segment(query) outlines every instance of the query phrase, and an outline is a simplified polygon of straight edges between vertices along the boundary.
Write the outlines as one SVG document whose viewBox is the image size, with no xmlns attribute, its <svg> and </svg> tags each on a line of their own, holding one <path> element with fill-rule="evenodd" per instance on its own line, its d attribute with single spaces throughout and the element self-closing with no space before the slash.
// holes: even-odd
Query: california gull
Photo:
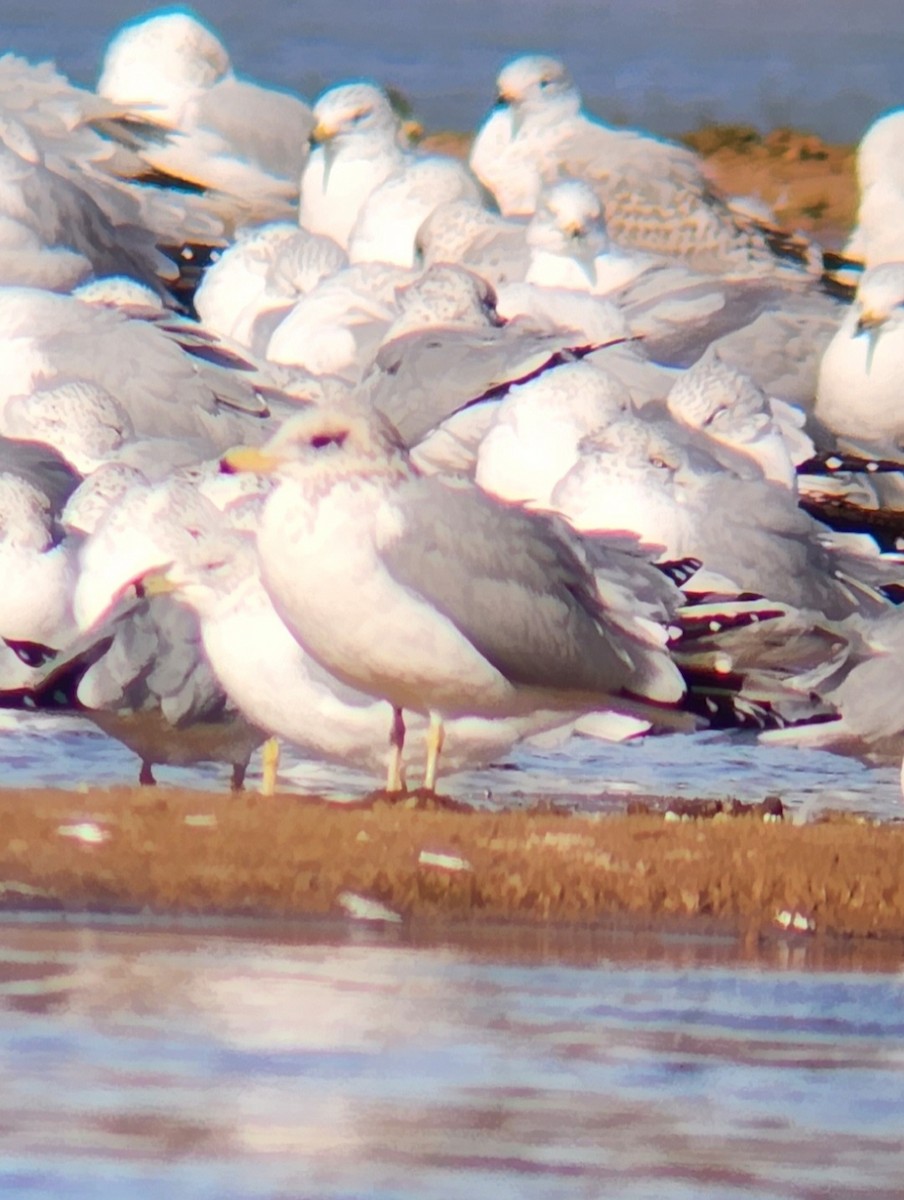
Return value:
<svg viewBox="0 0 904 1200">
<path fill-rule="evenodd" d="M 280 482 L 265 508 L 258 539 L 262 578 L 280 614 L 306 649 L 344 682 L 389 701 L 394 711 L 388 788 L 399 790 L 404 709 L 430 714 L 425 787 L 434 788 L 445 719 L 457 716 L 513 716 L 541 709 L 612 709 L 670 718 L 669 709 L 683 697 L 684 684 L 666 649 L 664 628 L 638 616 L 627 592 L 611 575 L 601 592 L 579 546 L 561 526 L 542 516 L 499 504 L 475 488 L 418 476 L 396 431 L 376 413 L 350 406 L 310 412 L 288 421 L 262 451 L 236 451 L 225 459 L 232 468 L 276 471 Z"/>
</svg>

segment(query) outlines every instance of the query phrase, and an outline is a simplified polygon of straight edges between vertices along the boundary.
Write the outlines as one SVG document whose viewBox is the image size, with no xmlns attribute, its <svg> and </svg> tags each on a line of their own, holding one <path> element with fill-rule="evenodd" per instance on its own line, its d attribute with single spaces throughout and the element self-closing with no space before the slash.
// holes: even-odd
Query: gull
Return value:
<svg viewBox="0 0 904 1200">
<path fill-rule="evenodd" d="M 370 261 L 392 263 L 405 267 L 414 267 L 416 263 L 418 233 L 423 223 L 439 205 L 452 202 L 467 201 L 478 203 L 481 192 L 476 181 L 460 163 L 451 158 L 436 155 L 416 157 L 409 155 L 391 175 L 371 192 L 362 205 L 349 237 L 349 257 L 352 262 Z"/>
<path fill-rule="evenodd" d="M 203 443 L 211 455 L 246 438 L 265 435 L 263 423 L 270 410 L 260 395 L 260 382 L 248 363 L 221 349 L 194 324 L 166 318 L 163 323 L 134 316 L 113 304 L 26 288 L 0 287 L 0 433 L 9 431 L 11 419 L 22 436 L 23 397 L 66 388 L 70 404 L 86 404 L 106 395 L 107 412 L 126 413 L 135 437 L 185 438 Z"/>
<path fill-rule="evenodd" d="M 626 414 L 583 440 L 580 459 L 552 492 L 552 506 L 580 532 L 628 530 L 672 560 L 690 557 L 702 561 L 703 569 L 693 580 L 697 590 L 708 577 L 710 590 L 732 594 L 747 592 L 802 610 L 812 610 L 837 621 L 855 613 L 876 614 L 890 605 L 880 588 L 895 584 L 903 569 L 897 556 L 882 556 L 870 536 L 837 534 L 799 509 L 790 490 L 759 478 L 744 479 L 730 473 L 699 447 L 685 444 L 675 427 Z"/>
<path fill-rule="evenodd" d="M 448 418 L 466 406 L 549 367 L 578 348 L 575 337 L 565 333 L 539 333 L 516 322 L 506 323 L 496 314 L 494 290 L 483 279 L 457 266 L 439 264 L 428 269 L 422 276 L 397 293 L 399 312 L 362 380 L 372 404 L 390 420 L 410 446 L 416 444 Z"/>
<path fill-rule="evenodd" d="M 185 181 L 204 191 L 211 208 L 232 226 L 290 217 L 298 194 L 298 181 L 307 157 L 309 136 L 315 122 L 309 105 L 290 93 L 256 84 L 235 74 L 226 48 L 213 32 L 188 11 L 172 10 L 146 16 L 123 27 L 109 43 L 98 83 L 98 93 L 122 110 L 125 131 L 132 136 L 149 168 L 166 178 Z"/>
<path fill-rule="evenodd" d="M 897 108 L 877 118 L 870 126 L 859 143 L 856 160 L 859 201 L 856 224 L 844 248 L 844 254 L 871 267 L 884 263 L 904 260 L 904 169 L 901 164 L 904 147 L 904 109 Z"/>
<path fill-rule="evenodd" d="M 605 295 L 615 292 L 629 284 L 644 272 L 662 265 L 654 256 L 627 252 L 612 246 L 607 234 L 602 203 L 593 188 L 581 180 L 565 180 L 546 186 L 539 195 L 536 210 L 527 226 L 526 239 L 531 251 L 530 264 L 526 276 L 527 282 L 549 287 L 565 288 Z"/>
<path fill-rule="evenodd" d="M 124 272 L 164 292 L 164 285 L 176 286 L 181 272 L 172 257 L 187 243 L 219 244 L 222 238 L 222 222 L 204 212 L 197 197 L 163 187 L 148 187 L 136 182 L 146 166 L 133 150 L 99 131 L 119 110 L 85 89 L 75 87 L 49 64 L 34 65 L 9 53 L 0 60 L 0 283 L 25 283 L 64 291 L 94 272 L 105 274 Z"/>
<path fill-rule="evenodd" d="M 455 264 L 466 268 L 481 276 L 497 290 L 506 283 L 520 282 L 525 278 L 531 256 L 526 241 L 526 227 L 523 222 L 507 220 L 475 200 L 459 199 L 438 204 L 423 222 L 417 234 L 415 246 L 417 262 L 425 267 L 440 263 Z"/>
<path fill-rule="evenodd" d="M 312 410 L 287 422 L 263 449 L 233 451 L 224 462 L 233 469 L 276 471 L 278 482 L 265 507 L 257 540 L 262 579 L 280 615 L 307 651 L 344 682 L 389 702 L 393 710 L 387 790 L 399 791 L 405 709 L 429 715 L 425 788 L 434 789 L 445 719 L 462 716 L 519 716 L 541 709 L 569 711 L 605 708 L 665 716 L 684 694 L 682 679 L 667 653 L 663 628 L 638 616 L 612 571 L 602 592 L 576 543 L 561 526 L 546 517 L 502 505 L 472 487 L 418 475 L 396 430 L 378 414 L 359 405 Z"/>
<path fill-rule="evenodd" d="M 889 262 L 867 269 L 861 278 L 855 298 L 822 357 L 819 373 L 814 416 L 849 448 L 890 458 L 899 457 L 904 440 L 904 416 L 900 401 L 900 382 L 904 361 L 904 262 Z"/>
<path fill-rule="evenodd" d="M 303 369 L 317 377 L 330 376 L 353 383 L 358 381 L 372 360 L 389 328 L 398 314 L 398 292 L 416 278 L 416 274 L 396 265 L 360 262 L 323 279 L 284 314 L 270 336 L 265 351 L 267 362 Z"/>
<path fill-rule="evenodd" d="M 323 93 L 313 107 L 317 124 L 311 135 L 315 145 L 301 178 L 299 222 L 304 229 L 329 236 L 346 249 L 361 208 L 370 194 L 405 163 L 405 152 L 400 141 L 401 125 L 385 93 L 376 85 L 361 81 L 336 86 Z"/>
<path fill-rule="evenodd" d="M 318 121 L 312 137 L 317 146 L 302 176 L 299 224 L 311 231 L 327 235 L 349 251 L 350 260 L 387 262 L 410 268 L 414 264 L 416 235 L 421 224 L 439 203 L 458 199 L 479 200 L 480 190 L 476 180 L 462 163 L 447 156 L 416 154 L 406 147 L 403 127 L 386 94 L 373 84 L 357 82 L 331 88 L 318 99 L 314 111 Z"/>
<path fill-rule="evenodd" d="M 792 745 L 852 755 L 876 764 L 900 763 L 904 749 L 904 724 L 899 706 L 890 700 L 897 695 L 904 652 L 904 611 L 895 609 L 871 620 L 845 626 L 845 638 L 834 653 L 790 681 L 803 694 L 816 694 L 833 709 L 833 718 L 813 724 L 803 723 L 761 735 L 763 742 Z"/>
<path fill-rule="evenodd" d="M 30 688 L 38 681 L 35 671 L 53 651 L 67 645 L 77 631 L 70 604 L 77 573 L 77 542 L 66 534 L 60 520 L 64 505 L 81 480 L 50 447 L 0 437 L 0 578 L 4 580 L 0 600 L 0 692 Z"/>
<path fill-rule="evenodd" d="M 554 367 L 532 381 L 513 386 L 497 406 L 493 423 L 478 447 L 474 479 L 480 487 L 498 498 L 541 508 L 548 508 L 554 487 L 576 463 L 581 439 L 633 408 L 628 390 L 615 376 L 587 362 L 573 362 Z"/>
<path fill-rule="evenodd" d="M 475 137 L 469 162 L 476 175 L 494 194 L 504 215 L 530 214 L 535 211 L 541 188 L 561 175 L 585 180 L 593 186 L 603 202 L 608 233 L 620 245 L 681 259 L 701 271 L 755 273 L 774 270 L 775 260 L 764 238 L 752 222 L 734 214 L 704 176 L 697 155 L 686 149 L 650 135 L 612 128 L 582 112 L 580 96 L 562 62 L 549 56 L 527 55 L 511 61 L 497 76 L 499 105 Z"/>
<path fill-rule="evenodd" d="M 204 654 L 198 620 L 193 612 L 170 596 L 144 595 L 139 583 L 146 570 L 149 544 L 169 562 L 180 553 L 191 553 L 196 540 L 221 520 L 216 509 L 185 481 L 171 480 L 163 484 L 136 484 L 108 502 L 79 548 L 77 577 L 71 592 L 72 613 L 83 636 L 73 647 L 80 654 L 85 641 L 101 641 L 106 648 L 80 679 L 75 696 L 86 715 L 106 733 L 129 747 L 141 759 L 140 784 L 154 784 L 154 764 L 183 765 L 212 761 L 232 765 L 232 788 L 241 789 L 251 753 L 267 739 L 265 733 L 245 720 L 225 694 Z"/>
<path fill-rule="evenodd" d="M 346 253 L 331 239 L 310 233 L 291 222 L 272 222 L 262 226 L 245 228 L 239 231 L 235 240 L 205 272 L 194 297 L 194 306 L 200 320 L 207 329 L 262 356 L 276 327 L 299 298 L 313 290 L 319 283 L 348 265 Z"/>
<path fill-rule="evenodd" d="M 145 594 L 172 594 L 188 604 L 197 614 L 206 655 L 229 697 L 252 724 L 291 744 L 305 756 L 371 771 L 387 772 L 386 732 L 393 714 L 387 703 L 346 685 L 307 654 L 282 621 L 260 579 L 254 538 L 227 529 L 207 533 L 174 560 L 170 551 L 156 553 L 149 542 L 145 559 L 149 569 L 140 582 Z M 462 717 L 447 722 L 443 752 L 446 770 L 485 765 L 506 752 L 519 737 L 562 726 L 563 713 L 551 712 L 506 719 Z M 409 731 L 419 734 L 426 730 L 425 718 L 415 715 L 409 722 Z"/>
<path fill-rule="evenodd" d="M 781 401 L 772 400 L 746 375 L 723 362 L 717 352 L 709 351 L 674 383 L 666 398 L 667 411 L 680 423 L 700 433 L 714 456 L 739 473 L 743 462 L 754 464 L 762 478 L 795 491 L 797 484 L 796 466 L 814 455 L 814 445 L 803 431 L 804 414 Z"/>
</svg>

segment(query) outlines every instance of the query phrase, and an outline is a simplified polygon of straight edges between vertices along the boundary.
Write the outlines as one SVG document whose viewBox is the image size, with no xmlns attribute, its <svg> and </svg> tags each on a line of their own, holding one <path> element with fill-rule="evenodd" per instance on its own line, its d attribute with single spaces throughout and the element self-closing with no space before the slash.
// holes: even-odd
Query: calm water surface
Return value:
<svg viewBox="0 0 904 1200">
<path fill-rule="evenodd" d="M 781 942 L 745 953 L 731 940 L 541 932 L 462 934 L 437 942 L 414 932 L 323 928 L 82 925 L 25 920 L 0 927 L 0 1193 L 20 1197 L 343 1197 L 453 1199 L 561 1197 L 751 1198 L 900 1197 L 904 1169 L 904 1016 L 900 953 Z"/>
<path fill-rule="evenodd" d="M 474 128 L 493 101 L 495 74 L 506 59 L 529 49 L 562 55 L 594 110 L 611 119 L 638 124 L 662 133 L 676 133 L 711 119 L 754 122 L 764 128 L 790 123 L 834 139 L 854 140 L 879 111 L 903 103 L 904 7 L 899 0 L 671 0 L 403 0 L 243 0 L 195 0 L 194 9 L 220 31 L 239 70 L 312 96 L 331 83 L 363 74 L 403 89 L 429 127 Z M 51 58 L 80 82 L 93 82 L 107 37 L 124 21 L 161 5 L 138 0 L 4 0 L 0 5 L 0 40 L 4 46 L 34 58 Z"/>
</svg>

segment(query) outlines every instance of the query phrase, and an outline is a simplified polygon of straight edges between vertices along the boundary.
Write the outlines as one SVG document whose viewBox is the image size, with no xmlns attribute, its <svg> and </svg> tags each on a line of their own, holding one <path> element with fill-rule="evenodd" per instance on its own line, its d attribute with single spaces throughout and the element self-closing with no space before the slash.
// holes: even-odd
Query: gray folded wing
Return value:
<svg viewBox="0 0 904 1200">
<path fill-rule="evenodd" d="M 430 478 L 415 481 L 397 493 L 404 524 L 401 534 L 380 548 L 389 573 L 446 616 L 496 669 L 515 685 L 588 693 L 616 693 L 630 684 L 634 667 L 628 636 L 611 636 L 604 612 L 595 595 L 592 578 L 568 543 L 544 517 L 500 505 L 471 487 L 448 487 Z"/>
</svg>

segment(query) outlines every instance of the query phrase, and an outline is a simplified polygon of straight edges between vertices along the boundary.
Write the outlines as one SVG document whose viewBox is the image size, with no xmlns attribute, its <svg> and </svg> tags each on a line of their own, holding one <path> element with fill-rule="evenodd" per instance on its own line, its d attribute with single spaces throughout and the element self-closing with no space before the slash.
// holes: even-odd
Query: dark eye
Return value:
<svg viewBox="0 0 904 1200">
<path fill-rule="evenodd" d="M 541 89 L 545 89 L 549 86 L 552 81 L 548 78 L 544 78 L 539 81 L 539 86 Z"/>
<path fill-rule="evenodd" d="M 9 647 L 23 664 L 31 668 L 38 668 L 54 657 L 56 653 L 54 650 L 40 644 L 23 641 L 15 641 L 4 639 Z"/>
<path fill-rule="evenodd" d="M 351 123 L 356 125 L 360 123 L 369 113 L 370 110 L 360 110 L 351 117 Z"/>
<path fill-rule="evenodd" d="M 704 428 L 709 426 L 726 414 L 727 411 L 727 407 L 723 405 L 714 410 L 703 422 L 703 426 Z"/>
<path fill-rule="evenodd" d="M 331 445 L 341 446 L 348 435 L 348 431 L 341 431 L 334 434 L 317 435 L 310 439 L 310 444 L 313 449 L 318 450 L 325 448 Z"/>
</svg>

